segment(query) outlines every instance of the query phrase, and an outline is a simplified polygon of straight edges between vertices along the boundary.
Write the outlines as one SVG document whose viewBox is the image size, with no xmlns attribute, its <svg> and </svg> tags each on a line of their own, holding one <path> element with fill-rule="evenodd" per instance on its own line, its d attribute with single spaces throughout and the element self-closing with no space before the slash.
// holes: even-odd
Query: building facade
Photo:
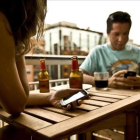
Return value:
<svg viewBox="0 0 140 140">
<path fill-rule="evenodd" d="M 86 56 L 93 47 L 99 44 L 105 43 L 105 39 L 104 38 L 103 33 L 90 30 L 88 27 L 88 29 L 84 29 L 78 28 L 76 24 L 67 22 L 61 22 L 54 24 L 50 25 L 46 25 L 46 27 L 44 31 L 43 37 L 45 41 L 45 49 L 47 53 L 47 54 L 58 55 L 81 55 Z M 64 66 L 57 65 L 54 66 L 49 66 L 49 70 L 50 78 L 53 79 L 68 78 L 70 73 L 71 67 L 70 65 L 62 65 Z M 54 73 L 54 72 L 56 72 L 55 76 Z M 60 73 L 57 72 L 60 71 Z"/>
<path fill-rule="evenodd" d="M 77 56 L 81 55 L 86 56 L 93 47 L 99 44 L 105 43 L 106 40 L 104 38 L 103 33 L 90 30 L 88 27 L 88 29 L 84 29 L 78 28 L 76 24 L 67 22 L 60 22 L 58 23 L 49 25 L 45 25 L 43 36 L 40 42 L 37 42 L 34 38 L 33 41 L 33 50 L 30 51 L 31 54 L 41 54 L 62 55 L 77 55 Z M 46 61 L 47 69 L 50 79 L 55 79 L 68 78 L 71 70 L 71 66 L 69 65 L 50 65 L 48 66 Z M 39 66 L 33 65 L 35 66 L 27 66 L 27 71 L 28 81 L 30 82 L 34 81 L 38 81 Z M 45 52 L 41 50 L 43 50 L 44 48 Z"/>
<path fill-rule="evenodd" d="M 103 33 L 90 30 L 88 27 L 88 29 L 84 29 L 78 28 L 76 24 L 67 22 L 60 22 L 58 23 L 50 25 L 47 25 L 44 31 L 44 39 L 46 43 L 45 44 L 45 48 L 48 54 L 54 54 L 59 55 L 64 54 L 71 55 L 72 52 L 65 52 L 68 51 L 80 51 L 80 52 L 83 56 L 83 53 L 87 53 L 96 45 L 101 44 L 105 42 L 103 35 Z"/>
</svg>

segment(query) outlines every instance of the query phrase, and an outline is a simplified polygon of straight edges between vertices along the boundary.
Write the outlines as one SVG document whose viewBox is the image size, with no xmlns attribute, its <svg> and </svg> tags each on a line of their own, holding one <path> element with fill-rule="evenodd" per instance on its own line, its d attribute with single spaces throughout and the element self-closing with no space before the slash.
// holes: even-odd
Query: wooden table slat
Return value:
<svg viewBox="0 0 140 140">
<path fill-rule="evenodd" d="M 58 122 L 63 121 L 70 118 L 70 117 L 60 114 L 57 114 L 57 113 L 42 109 L 38 108 L 27 108 L 23 111 L 29 113 L 33 115 L 41 117 L 45 119 L 47 119 L 54 122 Z"/>
<path fill-rule="evenodd" d="M 89 93 L 90 91 L 94 93 L 104 93 L 116 95 L 127 96 L 131 96 L 137 94 L 139 94 L 139 89 L 132 89 L 134 90 L 128 89 L 119 89 L 109 88 L 109 89 L 105 91 L 101 90 L 96 90 L 95 87 L 93 87 L 87 90 Z"/>
<path fill-rule="evenodd" d="M 91 105 L 104 106 L 111 104 L 109 103 L 101 101 L 93 100 L 88 99 L 90 100 L 83 100 L 83 103 L 90 104 Z"/>
<path fill-rule="evenodd" d="M 79 106 L 76 108 L 85 110 L 89 111 L 94 110 L 99 108 L 99 107 L 91 105 L 85 104 L 83 104 Z"/>
<path fill-rule="evenodd" d="M 94 93 L 88 92 L 92 95 L 101 96 L 102 97 L 106 97 L 118 99 L 124 99 L 128 97 L 129 96 L 124 96 L 111 94 L 105 93 Z"/>
<path fill-rule="evenodd" d="M 6 112 L 2 109 L 0 109 L 0 119 L 4 120 L 6 122 L 15 125 L 13 126 L 18 126 L 22 128 L 24 128 L 26 126 L 28 128 L 27 131 L 30 130 L 28 131 L 32 130 L 36 130 L 52 125 L 51 123 L 45 121 L 29 115 L 24 113 L 22 113 L 18 116 L 12 116 Z"/>
<path fill-rule="evenodd" d="M 91 96 L 90 99 L 98 100 L 101 101 L 105 101 L 113 103 L 114 102 L 119 101 L 119 99 L 108 98 L 96 96 Z"/>
<path fill-rule="evenodd" d="M 70 117 L 74 116 L 72 117 L 80 115 L 87 112 L 88 111 L 77 110 L 73 110 L 67 111 L 63 109 L 56 108 L 52 107 L 42 107 L 45 109 L 56 112 L 61 113 L 65 115 L 72 116 Z"/>
</svg>

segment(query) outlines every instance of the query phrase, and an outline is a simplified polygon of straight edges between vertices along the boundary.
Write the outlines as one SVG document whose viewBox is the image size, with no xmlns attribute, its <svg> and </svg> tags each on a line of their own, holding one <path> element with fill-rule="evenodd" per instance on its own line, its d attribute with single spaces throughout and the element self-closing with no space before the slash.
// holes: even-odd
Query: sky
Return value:
<svg viewBox="0 0 140 140">
<path fill-rule="evenodd" d="M 104 33 L 105 36 L 107 36 L 106 31 L 106 20 L 110 14 L 117 11 L 121 11 L 128 12 L 131 16 L 132 22 L 132 26 L 130 31 L 129 38 L 132 39 L 135 44 L 139 44 L 140 46 L 140 0 L 117 0 L 119 1 L 111 0 L 110 1 L 104 0 L 48 0 L 47 5 L 47 13 L 45 21 L 46 24 L 51 24 L 56 23 L 61 21 L 65 21 L 70 22 L 77 24 L 77 27 L 87 29 L 89 26 L 91 30 L 100 32 Z"/>
</svg>

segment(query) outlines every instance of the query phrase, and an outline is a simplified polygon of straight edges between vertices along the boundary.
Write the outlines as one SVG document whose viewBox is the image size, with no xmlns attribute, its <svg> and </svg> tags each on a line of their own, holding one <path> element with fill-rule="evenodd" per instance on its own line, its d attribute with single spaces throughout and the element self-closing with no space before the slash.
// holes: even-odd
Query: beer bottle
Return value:
<svg viewBox="0 0 140 140">
<path fill-rule="evenodd" d="M 46 69 L 45 63 L 45 59 L 40 59 L 40 66 L 39 79 L 39 85 L 40 93 L 45 93 L 50 91 L 49 86 L 49 77 L 48 73 Z"/>
<path fill-rule="evenodd" d="M 83 78 L 83 74 L 80 70 L 79 72 L 78 60 L 76 56 L 74 56 L 70 59 L 72 59 L 71 70 L 70 77 L 69 75 L 69 80 L 70 88 L 77 88 L 82 89 Z"/>
</svg>

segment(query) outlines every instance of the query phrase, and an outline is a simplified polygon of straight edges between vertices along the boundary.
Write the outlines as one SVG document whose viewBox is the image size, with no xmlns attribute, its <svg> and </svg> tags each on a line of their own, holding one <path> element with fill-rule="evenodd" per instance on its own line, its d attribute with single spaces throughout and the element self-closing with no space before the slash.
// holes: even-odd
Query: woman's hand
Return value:
<svg viewBox="0 0 140 140">
<path fill-rule="evenodd" d="M 71 104 L 68 104 L 66 108 L 62 107 L 60 103 L 60 100 L 64 98 L 72 95 L 80 91 L 82 89 L 65 89 L 57 91 L 51 95 L 50 100 L 50 104 L 54 106 L 54 107 L 61 108 L 66 109 L 64 110 L 76 109 L 76 107 L 81 105 L 82 104 L 82 100 L 80 100 L 72 102 L 72 107 Z"/>
<path fill-rule="evenodd" d="M 120 88 L 127 89 L 131 89 L 135 87 L 140 88 L 140 76 L 137 75 L 136 77 L 134 76 L 129 76 L 126 78 L 124 78 L 124 74 L 127 73 L 127 70 L 123 70 L 119 71 L 116 73 L 110 78 L 109 79 L 109 87 L 114 88 Z"/>
</svg>

